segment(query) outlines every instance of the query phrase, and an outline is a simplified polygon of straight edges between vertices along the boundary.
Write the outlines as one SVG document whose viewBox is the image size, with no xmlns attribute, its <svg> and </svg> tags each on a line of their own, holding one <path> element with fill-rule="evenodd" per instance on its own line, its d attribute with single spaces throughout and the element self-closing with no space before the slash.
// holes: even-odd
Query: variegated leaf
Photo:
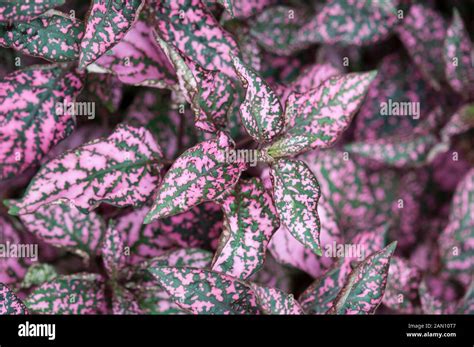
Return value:
<svg viewBox="0 0 474 347">
<path fill-rule="evenodd" d="M 293 236 L 306 247 L 314 251 L 316 254 L 321 255 L 320 236 L 320 223 L 317 210 L 317 206 L 320 195 L 320 189 L 319 184 L 315 176 L 304 162 L 296 160 L 281 159 L 272 165 L 271 176 L 272 180 L 274 197 L 277 211 L 281 221 L 288 229 Z"/>
<path fill-rule="evenodd" d="M 26 235 L 18 230 L 7 218 L 0 215 L 0 283 L 8 284 L 16 283 L 22 280 L 32 260 L 31 258 L 25 257 L 10 256 L 8 250 L 11 245 L 17 245 L 28 244 L 32 242 Z"/>
<path fill-rule="evenodd" d="M 463 297 L 460 301 L 456 311 L 457 314 L 466 314 L 473 315 L 474 313 L 474 282 L 471 282 L 471 283 L 467 289 Z"/>
<path fill-rule="evenodd" d="M 16 215 L 33 213 L 43 205 L 58 201 L 65 201 L 72 203 L 82 211 L 91 211 L 103 202 L 121 207 L 126 206 L 140 206 L 151 196 L 158 181 L 160 164 L 162 153 L 152 136 L 146 129 L 120 124 L 108 138 L 94 140 L 73 150 L 67 151 L 58 157 L 46 163 L 31 181 L 22 199 L 14 201 L 9 201 L 10 208 L 9 213 Z"/>
<path fill-rule="evenodd" d="M 214 133 L 225 125 L 227 121 L 227 114 L 233 102 L 235 91 L 234 83 L 225 75 L 218 71 L 209 71 L 185 56 L 174 47 L 163 40 L 156 33 L 155 38 L 174 67 L 178 78 L 178 82 L 182 93 L 190 104 L 195 116 L 196 127 L 208 132 Z"/>
<path fill-rule="evenodd" d="M 124 267 L 126 263 L 124 237 L 116 227 L 116 223 L 114 221 L 110 221 L 104 237 L 104 241 L 101 247 L 101 253 L 103 261 L 104 266 L 106 270 L 108 276 L 113 280 L 117 280 L 120 272 Z"/>
<path fill-rule="evenodd" d="M 223 198 L 221 204 L 225 215 L 224 230 L 221 236 L 219 245 L 213 261 L 212 270 L 227 274 L 236 278 L 246 279 L 261 269 L 265 259 L 267 246 L 270 239 L 279 226 L 279 221 L 276 216 L 276 209 L 272 198 L 258 178 L 242 180 Z"/>
<path fill-rule="evenodd" d="M 206 270 L 183 267 L 157 267 L 148 269 L 155 277 L 160 285 L 170 294 L 172 299 L 182 308 L 194 314 L 258 314 L 260 313 L 253 290 L 246 284 L 229 276 Z"/>
<path fill-rule="evenodd" d="M 85 257 L 95 256 L 98 247 L 104 235 L 105 229 L 105 225 L 101 217 L 94 212 L 88 214 L 84 214 L 71 203 L 51 203 L 39 207 L 34 213 L 21 215 L 20 216 L 21 221 L 30 232 L 47 243 L 57 247 L 66 249 Z"/>
<path fill-rule="evenodd" d="M 165 0 L 159 1 L 153 0 L 153 6 L 156 6 L 157 31 L 166 42 L 175 44 L 178 50 L 194 61 L 205 69 L 212 71 L 216 70 L 230 76 L 235 76 L 232 65 L 231 54 L 238 55 L 238 47 L 233 37 L 221 27 L 208 8 L 203 4 L 201 0 Z"/>
<path fill-rule="evenodd" d="M 371 82 L 376 77 L 376 72 L 369 72 L 365 73 L 353 73 L 329 78 L 318 87 L 303 93 L 293 93 L 287 98 L 285 116 L 288 129 L 283 137 L 277 141 L 268 148 L 268 153 L 274 158 L 291 155 L 295 155 L 312 148 L 327 148 L 334 144 L 342 133 L 347 129 L 352 119 L 362 102 Z"/>
<path fill-rule="evenodd" d="M 219 132 L 216 138 L 202 142 L 183 153 L 174 163 L 164 177 L 153 206 L 143 222 L 147 224 L 156 219 L 171 216 L 188 210 L 192 207 L 204 202 L 217 199 L 228 189 L 232 187 L 238 180 L 242 171 L 246 165 L 241 162 L 227 162 L 226 152 L 234 150 L 233 140 L 224 132 Z"/>
<path fill-rule="evenodd" d="M 25 304 L 32 313 L 43 314 L 56 314 L 60 315 L 75 314 L 102 314 L 106 313 L 106 301 L 104 291 L 104 282 L 98 275 L 88 274 L 74 274 L 76 275 L 61 276 L 36 288 L 28 297 L 25 301 Z"/>
<path fill-rule="evenodd" d="M 80 43 L 84 33 L 84 24 L 80 21 L 65 14 L 57 11 L 52 10 L 29 22 L 19 22 L 15 23 L 10 27 L 0 27 L 0 46 L 9 47 L 31 56 L 43 58 L 49 61 L 56 62 L 69 62 L 79 60 Z"/>
<path fill-rule="evenodd" d="M 320 9 L 300 30 L 298 34 L 298 41 L 305 42 L 332 44 L 354 45 L 358 46 L 372 44 L 382 41 L 390 35 L 399 22 L 399 11 L 405 8 L 403 0 L 384 0 L 386 1 L 372 0 L 355 1 L 347 0 L 328 0 Z"/>
<path fill-rule="evenodd" d="M 118 77 L 120 81 L 126 84 L 164 88 L 173 86 L 176 82 L 176 78 L 167 58 L 160 49 L 155 46 L 154 38 L 149 26 L 143 21 L 139 19 L 122 40 L 114 47 L 88 67 L 88 70 L 93 70 L 97 67 L 113 73 Z"/>
<path fill-rule="evenodd" d="M 373 314 L 382 301 L 387 281 L 391 257 L 396 247 L 396 242 L 393 242 L 382 250 L 371 255 L 358 265 L 349 275 L 344 286 L 339 293 L 334 302 L 332 307 L 328 310 L 327 314 Z"/>
<path fill-rule="evenodd" d="M 398 168 L 410 168 L 420 166 L 427 164 L 432 157 L 431 151 L 438 142 L 434 135 L 428 134 L 426 135 L 412 136 L 408 138 L 383 139 L 369 142 L 357 142 L 344 146 L 348 152 L 356 154 L 362 157 L 371 159 L 384 164 Z"/>
<path fill-rule="evenodd" d="M 189 248 L 187 249 L 180 249 L 173 251 L 166 252 L 162 255 L 153 258 L 147 261 L 139 266 L 145 268 L 170 267 L 180 267 L 203 268 L 207 268 L 211 264 L 212 258 L 212 253 L 208 251 L 196 248 Z"/>
<path fill-rule="evenodd" d="M 307 19 L 307 13 L 303 9 L 280 5 L 268 8 L 258 16 L 255 19 L 251 24 L 250 34 L 256 38 L 257 42 L 270 52 L 281 55 L 290 55 L 305 47 L 306 43 L 298 43 L 298 35 L 301 28 L 305 23 Z"/>
<path fill-rule="evenodd" d="M 426 78 L 436 89 L 440 89 L 440 84 L 444 79 L 444 71 L 443 64 L 440 63 L 440 57 L 443 57 L 443 47 L 446 36 L 447 24 L 443 17 L 436 10 L 429 7 L 425 4 L 413 4 L 404 19 L 399 22 L 403 23 L 397 28 L 400 38 L 414 62 Z"/>
<path fill-rule="evenodd" d="M 75 73 L 64 70 L 59 66 L 51 65 L 50 66 L 32 67 L 17 71 L 5 77 L 0 83 L 0 143 L 0 180 L 12 177 L 20 173 L 33 164 L 38 163 L 51 148 L 71 133 L 75 125 L 74 116 L 68 112 L 59 114 L 57 107 L 74 102 L 83 85 L 80 76 Z"/>
<path fill-rule="evenodd" d="M 140 208 L 118 218 L 116 227 L 120 233 L 124 234 L 126 246 L 130 248 L 130 257 L 127 257 L 127 261 L 131 264 L 136 264 L 146 259 L 154 257 L 159 257 L 167 252 L 181 248 L 185 249 L 192 248 L 200 248 L 208 250 L 215 250 L 217 246 L 218 240 L 222 227 L 222 214 L 218 205 L 211 202 L 208 202 L 192 208 L 188 211 L 167 218 L 156 220 L 149 224 L 143 224 L 142 222 L 148 211 L 148 208 Z"/>
<path fill-rule="evenodd" d="M 303 310 L 292 294 L 288 294 L 276 288 L 267 288 L 252 284 L 251 286 L 256 295 L 257 304 L 260 308 L 264 314 L 271 315 L 300 315 L 305 314 Z"/>
<path fill-rule="evenodd" d="M 228 11 L 232 18 L 247 18 L 259 13 L 261 11 L 266 7 L 271 5 L 277 2 L 276 0 L 215 0 L 219 3 Z"/>
<path fill-rule="evenodd" d="M 233 61 L 236 72 L 246 90 L 246 96 L 244 101 L 240 107 L 240 112 L 242 117 L 242 121 L 248 133 L 257 141 L 261 143 L 265 143 L 270 141 L 280 134 L 284 127 L 283 109 L 277 96 L 266 81 L 254 70 L 250 67 L 246 66 L 239 58 L 233 56 Z"/>
<path fill-rule="evenodd" d="M 400 313 L 405 313 L 407 314 L 414 313 L 415 302 L 418 294 L 418 289 L 421 279 L 421 274 L 418 269 L 409 265 L 408 261 L 394 255 L 391 260 L 385 293 L 382 301 L 384 305 Z"/>
<path fill-rule="evenodd" d="M 81 44 L 81 48 L 79 62 L 79 69 L 83 69 L 95 61 L 123 39 L 137 19 L 140 11 L 144 3 L 144 0 L 93 0 L 90 11 L 87 18 L 86 29 Z"/>
<path fill-rule="evenodd" d="M 444 50 L 445 72 L 448 82 L 455 91 L 470 98 L 474 98 L 474 67 L 473 56 L 474 48 L 468 33 L 465 29 L 462 19 L 458 11 L 454 8 L 452 22 L 447 31 L 446 38 L 444 44 Z"/>
<path fill-rule="evenodd" d="M 474 208 L 474 171 L 472 168 L 457 186 L 451 205 L 451 209 L 448 224 L 440 236 L 438 242 L 440 247 L 442 260 L 446 268 L 451 272 L 471 274 L 474 270 L 474 220 L 472 212 Z"/>
<path fill-rule="evenodd" d="M 0 3 L 0 22 L 13 21 L 26 21 L 34 18 L 38 16 L 42 13 L 51 8 L 58 7 L 64 4 L 66 0 L 2 0 Z"/>
<path fill-rule="evenodd" d="M 20 299 L 4 284 L 0 282 L 0 315 L 17 315 L 28 314 L 28 311 L 26 307 Z"/>
<path fill-rule="evenodd" d="M 126 289 L 119 286 L 115 286 L 114 291 L 114 295 L 112 301 L 112 311 L 114 315 L 136 315 L 144 313 L 140 306 L 138 301 L 130 291 Z"/>
<path fill-rule="evenodd" d="M 376 77 L 370 85 L 367 96 L 361 106 L 355 121 L 356 128 L 354 134 L 356 141 L 363 141 L 380 139 L 390 136 L 409 136 L 417 127 L 421 128 L 430 112 L 439 104 L 442 98 L 424 79 L 419 69 L 401 53 L 393 53 L 384 57 L 377 68 L 378 72 Z"/>
</svg>

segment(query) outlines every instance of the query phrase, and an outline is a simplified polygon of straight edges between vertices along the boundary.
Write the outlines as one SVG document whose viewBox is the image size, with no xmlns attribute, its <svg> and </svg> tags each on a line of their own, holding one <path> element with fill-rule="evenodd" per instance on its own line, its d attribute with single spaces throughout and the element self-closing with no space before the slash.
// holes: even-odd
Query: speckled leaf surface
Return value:
<svg viewBox="0 0 474 347">
<path fill-rule="evenodd" d="M 436 89 L 440 89 L 440 84 L 444 79 L 444 70 L 443 65 L 438 62 L 439 57 L 443 57 L 443 51 L 444 41 L 446 37 L 447 24 L 442 16 L 435 10 L 429 7 L 425 4 L 413 4 L 405 18 L 401 21 L 401 25 L 397 28 L 398 33 L 408 52 L 424 76 Z"/>
<path fill-rule="evenodd" d="M 212 270 L 230 275 L 237 278 L 246 279 L 261 269 L 264 262 L 268 243 L 270 239 L 279 226 L 275 205 L 271 196 L 265 189 L 261 181 L 256 178 L 248 180 L 242 180 L 223 198 L 221 203 L 225 218 L 223 232 L 220 239 L 220 243 L 213 262 Z"/>
<path fill-rule="evenodd" d="M 156 7 L 157 30 L 166 42 L 171 42 L 176 45 L 176 48 L 204 68 L 211 71 L 216 70 L 230 76 L 235 76 L 232 65 L 231 54 L 238 55 L 238 48 L 234 38 L 220 26 L 218 22 L 207 7 L 199 0 L 165 0 L 157 2 Z"/>
<path fill-rule="evenodd" d="M 344 286 L 339 293 L 332 307 L 328 310 L 327 314 L 369 314 L 374 313 L 382 300 L 386 286 L 391 257 L 396 247 L 396 242 L 393 242 L 384 249 L 369 256 L 354 269 L 349 275 Z"/>
<path fill-rule="evenodd" d="M 104 240 L 101 246 L 101 253 L 104 265 L 108 276 L 114 280 L 118 279 L 119 273 L 126 264 L 125 247 L 124 238 L 122 233 L 116 228 L 116 224 L 114 221 L 110 221 L 107 229 L 104 236 Z"/>
<path fill-rule="evenodd" d="M 34 235 L 48 243 L 54 246 L 75 252 L 83 256 L 94 256 L 105 231 L 105 226 L 101 217 L 94 212 L 85 214 L 78 210 L 73 204 L 61 203 L 51 203 L 40 207 L 32 214 L 19 215 L 24 226 Z"/>
<path fill-rule="evenodd" d="M 282 224 L 285 225 L 293 236 L 306 247 L 312 250 L 317 254 L 321 255 L 320 238 L 320 223 L 317 211 L 317 205 L 321 194 L 319 184 L 315 176 L 303 161 L 283 159 L 278 161 L 272 166 L 271 175 L 273 187 L 273 195 L 275 200 L 276 208 Z"/>
<path fill-rule="evenodd" d="M 31 165 L 38 163 L 51 148 L 71 133 L 75 125 L 75 118 L 68 113 L 61 115 L 57 115 L 56 104 L 72 103 L 81 90 L 83 85 L 80 76 L 73 72 L 62 69 L 58 66 L 52 65 L 50 66 L 32 67 L 9 74 L 0 83 L 0 141 L 2 145 L 0 149 L 0 179 L 6 179 L 22 172 Z"/>
<path fill-rule="evenodd" d="M 427 135 L 413 136 L 409 138 L 399 139 L 400 138 L 390 139 L 385 139 L 364 143 L 358 142 L 349 144 L 344 147 L 350 153 L 356 154 L 362 157 L 371 159 L 384 164 L 399 168 L 406 168 L 420 166 L 426 164 L 430 158 L 430 152 L 438 142 L 434 135 L 429 134 Z"/>
<path fill-rule="evenodd" d="M 28 314 L 28 311 L 26 307 L 20 299 L 4 284 L 0 282 L 0 315 L 15 315 Z"/>
<path fill-rule="evenodd" d="M 106 303 L 104 293 L 104 282 L 98 275 L 86 274 L 75 274 L 77 275 L 62 276 L 44 284 L 33 291 L 25 300 L 25 304 L 31 312 L 39 314 L 56 314 L 60 315 L 77 314 L 102 314 L 106 313 Z"/>
<path fill-rule="evenodd" d="M 63 5 L 65 2 L 65 0 L 2 0 L 0 3 L 0 22 L 17 21 L 26 21 L 34 18 L 51 8 L 57 7 Z"/>
<path fill-rule="evenodd" d="M 45 263 L 37 263 L 30 266 L 21 283 L 21 288 L 28 288 L 41 285 L 46 282 L 48 282 L 56 278 L 58 274 L 53 266 L 49 264 Z"/>
<path fill-rule="evenodd" d="M 345 0 L 330 0 L 325 3 L 316 14 L 300 30 L 298 34 L 299 41 L 332 44 L 356 45 L 358 46 L 371 44 L 379 42 L 387 38 L 394 30 L 399 23 L 398 15 L 398 11 L 403 9 L 404 2 L 399 0 L 390 0 L 386 1 L 370 0 L 359 1 Z"/>
<path fill-rule="evenodd" d="M 237 182 L 245 165 L 241 162 L 227 163 L 225 151 L 233 150 L 234 146 L 233 140 L 224 132 L 219 132 L 215 138 L 201 143 L 189 149 L 176 160 L 164 177 L 153 206 L 145 220 L 145 225 L 155 219 L 174 215 L 187 210 L 203 202 L 216 199 Z"/>
<path fill-rule="evenodd" d="M 292 294 L 288 294 L 276 288 L 267 288 L 259 286 L 253 284 L 252 286 L 251 286 L 255 293 L 257 304 L 260 308 L 264 314 L 271 315 L 298 315 L 305 314 L 303 310 Z"/>
<path fill-rule="evenodd" d="M 10 213 L 15 215 L 33 213 L 43 205 L 57 201 L 67 201 L 72 203 L 82 211 L 91 211 L 102 202 L 119 206 L 140 206 L 149 198 L 158 183 L 160 163 L 162 153 L 152 136 L 146 129 L 133 127 L 129 125 L 122 124 L 107 138 L 97 139 L 75 149 L 66 152 L 45 164 L 32 180 L 22 199 L 14 201 L 10 200 Z"/>
<path fill-rule="evenodd" d="M 156 220 L 147 225 L 142 223 L 149 209 L 144 207 L 133 211 L 118 218 L 116 228 L 124 235 L 125 243 L 130 249 L 130 255 L 126 260 L 131 264 L 136 264 L 149 258 L 163 255 L 167 252 L 181 248 L 185 249 L 192 248 L 200 248 L 208 250 L 215 250 L 217 246 L 220 233 L 222 229 L 222 213 L 220 208 L 217 204 L 210 202 L 206 202 L 187 211 L 170 217 Z"/>
<path fill-rule="evenodd" d="M 176 82 L 176 78 L 171 65 L 161 50 L 155 46 L 153 35 L 149 26 L 144 21 L 139 20 L 118 44 L 99 58 L 89 69 L 92 69 L 94 65 L 111 72 L 117 76 L 122 83 L 140 86 L 147 86 L 159 88 L 165 88 L 173 86 Z"/>
<path fill-rule="evenodd" d="M 33 20 L 28 22 L 19 22 L 15 23 L 10 27 L 0 27 L 0 46 L 12 48 L 25 54 L 46 59 L 53 62 L 65 62 L 76 61 L 79 57 L 80 43 L 83 36 L 84 26 L 82 22 L 58 11 L 50 11 Z"/>
<path fill-rule="evenodd" d="M 444 52 L 445 72 L 447 80 L 453 89 L 457 92 L 471 98 L 474 98 L 474 67 L 472 53 L 474 48 L 469 36 L 469 35 L 465 29 L 463 21 L 458 11 L 455 9 L 453 12 L 453 17 L 452 22 L 447 31 L 444 43 Z"/>
<path fill-rule="evenodd" d="M 255 295 L 252 289 L 247 285 L 229 276 L 206 270 L 190 268 L 155 267 L 148 269 L 155 277 L 160 285 L 165 288 L 175 302 L 184 309 L 194 314 L 259 314 L 260 312 L 257 305 Z"/>
<path fill-rule="evenodd" d="M 87 66 L 95 61 L 120 41 L 130 29 L 137 19 L 144 2 L 143 0 L 130 0 L 126 1 L 120 0 L 93 0 L 87 19 L 85 32 L 81 44 L 81 48 L 79 62 L 79 68 L 83 69 Z"/>
<path fill-rule="evenodd" d="M 275 142 L 268 150 L 271 156 L 276 157 L 298 154 L 306 150 L 317 148 L 326 148 L 332 146 L 349 126 L 352 119 L 362 102 L 371 82 L 376 77 L 376 72 L 353 73 L 329 78 L 318 87 L 303 93 L 291 93 L 286 102 L 285 118 L 288 129 L 283 137 Z M 299 140 L 295 146 L 295 139 Z"/>
<path fill-rule="evenodd" d="M 261 143 L 269 142 L 279 134 L 283 129 L 284 124 L 283 113 L 283 109 L 277 96 L 265 80 L 254 70 L 250 67 L 246 66 L 239 58 L 233 57 L 234 66 L 237 74 L 246 90 L 246 94 L 244 102 L 240 106 L 241 119 L 248 133 L 257 141 Z"/>
</svg>

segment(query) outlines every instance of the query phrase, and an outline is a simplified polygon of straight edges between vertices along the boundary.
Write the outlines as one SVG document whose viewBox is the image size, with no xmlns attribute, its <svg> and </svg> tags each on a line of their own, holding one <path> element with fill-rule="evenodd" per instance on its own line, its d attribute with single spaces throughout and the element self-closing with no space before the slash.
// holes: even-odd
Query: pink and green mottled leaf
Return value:
<svg viewBox="0 0 474 347">
<path fill-rule="evenodd" d="M 303 310 L 292 294 L 288 294 L 276 288 L 267 288 L 252 284 L 251 286 L 255 294 L 256 298 L 257 304 L 261 309 L 263 314 L 272 315 L 300 315 L 305 314 Z"/>
<path fill-rule="evenodd" d="M 285 116 L 288 129 L 283 137 L 269 147 L 268 152 L 273 158 L 298 154 L 306 150 L 317 148 L 326 148 L 333 145 L 348 127 L 363 100 L 371 82 L 376 77 L 376 71 L 366 73 L 353 73 L 329 78 L 318 87 L 303 93 L 293 93 L 287 98 Z"/>
<path fill-rule="evenodd" d="M 80 210 L 84 212 L 93 210 L 103 202 L 121 207 L 126 206 L 141 206 L 152 194 L 158 182 L 159 176 L 160 161 L 162 153 L 152 136 L 146 129 L 133 127 L 129 125 L 121 124 L 116 129 L 108 138 L 98 139 L 66 152 L 45 164 L 31 181 L 22 199 L 14 201 L 9 201 L 10 213 L 15 215 L 30 214 L 34 212 L 43 205 L 58 201 L 66 201 L 73 204 Z"/>
<path fill-rule="evenodd" d="M 407 314 L 414 313 L 416 298 L 417 300 L 418 289 L 421 279 L 421 274 L 418 269 L 409 265 L 408 261 L 402 258 L 395 256 L 393 256 L 391 260 L 385 293 L 382 301 L 384 305 L 400 313 L 405 313 Z"/>
<path fill-rule="evenodd" d="M 21 288 L 28 288 L 41 285 L 45 283 L 55 279 L 58 275 L 55 268 L 51 265 L 46 263 L 37 263 L 30 266 L 23 279 L 21 283 Z"/>
<path fill-rule="evenodd" d="M 225 75 L 218 71 L 210 71 L 205 69 L 185 56 L 174 47 L 163 40 L 157 35 L 155 35 L 156 40 L 174 67 L 178 78 L 178 82 L 182 93 L 190 104 L 195 116 L 195 122 L 197 127 L 208 132 L 214 133 L 226 124 L 229 110 L 233 102 L 235 91 L 234 83 Z"/>
<path fill-rule="evenodd" d="M 172 299 L 183 309 L 194 314 L 258 314 L 260 313 L 253 290 L 246 284 L 227 275 L 205 270 L 183 267 L 179 268 L 167 267 L 157 267 L 148 269 L 155 277 L 160 285 L 170 294 Z"/>
<path fill-rule="evenodd" d="M 454 8 L 453 15 L 453 19 L 451 24 L 448 28 L 444 44 L 444 51 L 445 73 L 448 82 L 455 91 L 469 98 L 474 98 L 474 65 L 472 60 L 472 56 L 474 48 L 468 33 L 465 29 L 462 19 L 458 11 Z"/>
<path fill-rule="evenodd" d="M 252 16 L 261 12 L 265 8 L 277 2 L 276 0 L 215 0 L 224 7 L 226 11 L 230 14 L 232 18 L 237 18 L 244 19 Z"/>
<path fill-rule="evenodd" d="M 278 214 L 283 225 L 285 225 L 293 236 L 306 247 L 310 249 L 317 254 L 321 256 L 320 235 L 320 222 L 317 209 L 318 202 L 321 193 L 318 181 L 312 172 L 304 162 L 296 160 L 281 159 L 272 165 L 271 175 L 273 187 L 273 194 Z"/>
<path fill-rule="evenodd" d="M 28 314 L 28 311 L 26 307 L 20 299 L 4 284 L 0 282 L 0 315 L 21 315 Z"/>
<path fill-rule="evenodd" d="M 415 136 L 407 138 L 382 139 L 369 142 L 357 142 L 346 145 L 345 148 L 348 152 L 356 154 L 362 157 L 371 159 L 384 164 L 398 168 L 407 168 L 419 166 L 426 164 L 431 158 L 431 151 L 438 142 L 435 136 L 431 134 Z"/>
<path fill-rule="evenodd" d="M 227 190 L 234 186 L 238 180 L 242 171 L 245 167 L 245 163 L 239 162 L 226 163 L 226 151 L 234 150 L 233 140 L 224 132 L 219 132 L 215 138 L 202 142 L 183 153 L 173 164 L 164 177 L 158 192 L 153 206 L 143 222 L 147 224 L 156 219 L 171 216 L 187 210 L 203 202 L 217 199 Z"/>
<path fill-rule="evenodd" d="M 27 271 L 28 267 L 31 263 L 31 258 L 6 256 L 6 250 L 9 245 L 19 245 L 32 242 L 21 232 L 7 218 L 0 215 L 0 248 L 1 252 L 0 271 L 0 282 L 8 285 L 21 281 Z"/>
<path fill-rule="evenodd" d="M 22 172 L 30 166 L 38 163 L 51 148 L 70 134 L 75 127 L 75 118 L 68 113 L 59 115 L 57 111 L 57 104 L 69 103 L 73 102 L 81 90 L 83 85 L 80 77 L 76 73 L 65 70 L 58 66 L 50 65 L 51 66 L 32 67 L 9 74 L 0 83 L 0 180 L 12 177 Z"/>
<path fill-rule="evenodd" d="M 51 203 L 39 207 L 34 213 L 21 215 L 20 218 L 24 226 L 34 235 L 47 243 L 57 247 L 69 250 L 87 258 L 91 256 L 95 256 L 96 252 L 105 232 L 105 225 L 101 217 L 94 212 L 85 215 L 72 204 L 62 203 Z"/>
<path fill-rule="evenodd" d="M 471 274 L 474 269 L 474 220 L 472 212 L 474 208 L 474 171 L 472 168 L 457 186 L 451 205 L 451 209 L 449 217 L 449 222 L 440 236 L 438 243 L 440 247 L 442 262 L 449 271 L 456 273 L 464 273 Z"/>
<path fill-rule="evenodd" d="M 138 301 L 132 293 L 128 290 L 119 286 L 115 286 L 114 294 L 112 302 L 112 311 L 114 315 L 133 315 L 144 314 L 143 310 L 141 309 Z"/>
<path fill-rule="evenodd" d="M 215 250 L 217 246 L 220 233 L 222 229 L 222 213 L 218 205 L 212 202 L 208 202 L 192 208 L 188 211 L 181 213 L 171 217 L 156 220 L 149 224 L 143 224 L 143 220 L 148 212 L 148 208 L 141 208 L 133 211 L 118 218 L 116 228 L 124 235 L 125 243 L 130 249 L 130 255 L 126 260 L 131 264 L 136 264 L 150 258 L 160 256 L 168 252 L 181 248 L 185 249 L 190 248 L 201 248 L 207 250 Z"/>
<path fill-rule="evenodd" d="M 84 26 L 82 22 L 63 13 L 54 10 L 48 12 L 33 20 L 28 22 L 19 22 L 15 23 L 10 27 L 0 27 L 0 46 L 12 48 L 23 53 L 31 56 L 43 58 L 52 62 L 66 62 L 77 61 L 79 57 L 80 43 L 83 36 Z"/>
<path fill-rule="evenodd" d="M 421 127 L 428 114 L 440 103 L 440 97 L 423 78 L 419 69 L 408 59 L 400 53 L 394 53 L 386 56 L 382 60 L 377 68 L 378 72 L 370 86 L 365 99 L 361 106 L 355 121 L 356 128 L 354 135 L 357 141 L 372 140 L 384 138 L 388 136 L 406 136 L 412 133 L 417 127 Z M 402 112 L 395 112 L 395 107 L 387 116 L 381 114 L 382 108 L 386 106 L 388 111 L 392 110 L 387 107 L 390 103 L 397 106 L 410 105 L 419 105 L 419 115 Z M 395 116 L 401 114 L 404 116 Z"/>
<path fill-rule="evenodd" d="M 231 54 L 238 56 L 238 47 L 233 37 L 221 27 L 215 17 L 201 0 L 165 0 L 156 2 L 155 12 L 157 23 L 156 30 L 164 40 L 169 43 L 173 43 L 179 51 L 207 70 L 214 71 L 219 71 L 229 76 L 235 76 L 232 63 Z"/>
<path fill-rule="evenodd" d="M 256 38 L 257 42 L 268 51 L 280 55 L 290 55 L 306 47 L 305 43 L 298 43 L 298 34 L 300 29 L 306 22 L 308 15 L 303 9 L 280 5 L 269 8 L 256 17 L 252 24 L 250 31 L 251 35 Z"/>
<path fill-rule="evenodd" d="M 63 5 L 65 2 L 65 0 L 2 0 L 0 3 L 0 22 L 21 21 L 26 21 L 34 18 L 38 16 L 49 9 Z"/>
<path fill-rule="evenodd" d="M 66 315 L 70 314 L 74 315 L 81 314 L 102 314 L 106 313 L 106 301 L 104 291 L 104 282 L 98 275 L 90 274 L 76 274 L 74 275 L 62 276 L 44 284 L 34 290 L 25 300 L 25 304 L 30 311 L 37 314 L 51 314 Z"/>
<path fill-rule="evenodd" d="M 179 249 L 175 251 L 171 251 L 164 253 L 164 254 L 149 260 L 140 266 L 145 268 L 166 267 L 181 267 L 202 268 L 206 268 L 210 266 L 212 259 L 212 252 L 196 248 L 189 248 L 187 249 Z"/>
<path fill-rule="evenodd" d="M 404 0 L 390 0 L 386 1 L 370 0 L 359 1 L 345 0 L 329 0 L 318 11 L 298 32 L 298 41 L 304 42 L 317 43 L 351 45 L 359 46 L 373 44 L 381 41 L 387 38 L 394 30 L 399 23 L 398 15 L 398 11 L 404 9 Z"/>
<path fill-rule="evenodd" d="M 101 253 L 103 261 L 104 266 L 109 277 L 115 281 L 118 277 L 120 272 L 125 266 L 126 262 L 125 249 L 125 245 L 123 236 L 120 231 L 116 227 L 116 223 L 110 220 L 107 230 L 106 230 L 103 243 L 101 247 Z"/>
<path fill-rule="evenodd" d="M 315 64 L 308 67 L 304 69 L 301 73 L 289 86 L 291 90 L 297 93 L 302 93 L 307 92 L 311 90 L 320 86 L 324 82 L 330 78 L 341 74 L 341 70 L 330 63 L 324 63 L 322 64 Z"/>
<path fill-rule="evenodd" d="M 245 280 L 261 269 L 264 262 L 268 243 L 279 226 L 279 221 L 276 216 L 276 209 L 272 198 L 258 178 L 242 180 L 222 199 L 221 203 L 225 218 L 223 231 L 218 248 L 213 261 L 212 270 Z"/>
<path fill-rule="evenodd" d="M 132 85 L 141 86 L 146 86 L 160 88 L 167 88 L 173 86 L 176 82 L 173 70 L 166 57 L 161 50 L 156 47 L 150 28 L 144 21 L 138 20 L 135 24 L 122 40 L 114 47 L 103 55 L 91 65 L 87 68 L 92 71 L 96 66 L 101 69 L 111 72 L 116 75 L 121 82 Z"/>
<path fill-rule="evenodd" d="M 138 15 L 144 3 L 144 0 L 130 0 L 126 1 L 120 0 L 93 0 L 90 11 L 88 15 L 84 36 L 81 42 L 81 48 L 79 62 L 79 68 L 83 69 L 95 61 L 123 39 L 138 18 Z"/>
<path fill-rule="evenodd" d="M 373 314 L 382 301 L 387 281 L 391 257 L 396 247 L 396 242 L 393 242 L 382 250 L 371 255 L 358 265 L 349 275 L 344 286 L 339 293 L 334 302 L 332 307 L 328 310 L 328 314 Z"/>
<path fill-rule="evenodd" d="M 413 4 L 404 19 L 400 20 L 401 24 L 397 29 L 400 38 L 414 62 L 423 74 L 426 79 L 432 84 L 435 89 L 440 89 L 440 84 L 444 79 L 444 64 L 440 63 L 440 57 L 443 57 L 443 49 L 447 28 L 447 24 L 443 17 L 436 10 L 431 8 L 424 4 Z"/>
<path fill-rule="evenodd" d="M 329 150 L 325 150 L 318 153 L 311 153 L 303 158 L 317 178 L 320 183 L 322 194 L 332 208 L 336 220 L 338 225 L 345 234 L 352 235 L 357 231 L 372 228 L 377 212 L 374 196 L 369 185 L 369 178 L 367 174 L 350 156 L 346 156 L 343 151 Z M 376 194 L 382 194 L 378 190 Z"/>
<path fill-rule="evenodd" d="M 268 83 L 254 70 L 246 65 L 238 58 L 234 56 L 233 60 L 236 71 L 246 91 L 246 96 L 244 101 L 240 107 L 240 113 L 242 118 L 242 122 L 250 136 L 260 143 L 265 143 L 270 141 L 280 134 L 284 127 L 283 109 L 277 96 Z"/>
</svg>

